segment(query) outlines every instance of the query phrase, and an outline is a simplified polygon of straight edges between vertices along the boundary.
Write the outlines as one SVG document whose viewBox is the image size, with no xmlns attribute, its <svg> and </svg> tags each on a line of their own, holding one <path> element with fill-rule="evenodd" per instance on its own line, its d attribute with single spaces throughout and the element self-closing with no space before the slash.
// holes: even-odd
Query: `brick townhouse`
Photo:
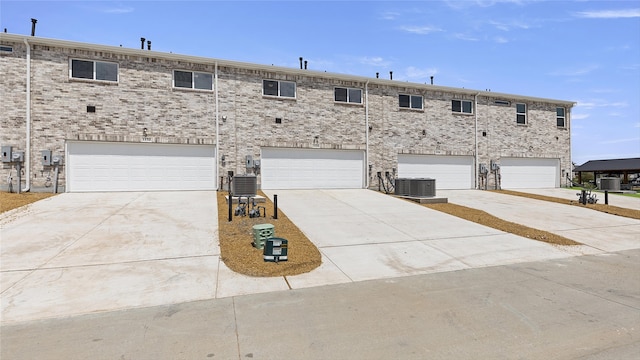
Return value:
<svg viewBox="0 0 640 360">
<path fill-rule="evenodd" d="M 502 188 L 558 187 L 565 184 L 565 177 L 571 170 L 570 135 L 570 115 L 574 102 L 393 80 L 380 77 L 366 77 L 239 62 L 138 49 L 82 43 L 3 33 L 0 37 L 0 95 L 2 99 L 0 144 L 4 154 L 0 174 L 4 192 L 10 175 L 16 187 L 16 162 L 10 162 L 9 155 L 24 152 L 21 174 L 23 190 L 47 188 L 55 165 L 46 160 L 61 157 L 59 184 L 66 191 L 216 190 L 230 170 L 237 174 L 255 173 L 262 189 L 347 188 L 378 188 L 378 173 L 398 177 L 434 178 L 438 189 L 494 188 L 497 181 Z"/>
</svg>

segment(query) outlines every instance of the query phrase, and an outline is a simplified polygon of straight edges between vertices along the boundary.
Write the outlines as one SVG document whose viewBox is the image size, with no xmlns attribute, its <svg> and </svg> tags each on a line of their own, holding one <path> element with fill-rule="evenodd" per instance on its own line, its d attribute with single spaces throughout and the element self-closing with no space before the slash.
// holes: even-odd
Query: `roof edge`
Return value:
<svg viewBox="0 0 640 360">
<path fill-rule="evenodd" d="M 565 105 L 571 107 L 575 106 L 578 102 L 563 100 L 528 96 L 460 88 L 383 79 L 337 73 L 326 72 L 269 65 L 265 65 L 228 60 L 170 53 L 108 45 L 86 43 L 16 34 L 0 33 L 0 41 L 11 41 L 23 43 L 25 39 L 30 44 L 46 45 L 96 51 L 112 52 L 126 55 L 154 57 L 172 60 L 206 64 L 216 64 L 220 66 L 234 67 L 252 70 L 258 70 L 285 73 L 343 80 L 387 86 L 403 86 L 426 90 L 449 92 L 472 96 L 495 97 L 502 97 L 512 99 Z"/>
</svg>

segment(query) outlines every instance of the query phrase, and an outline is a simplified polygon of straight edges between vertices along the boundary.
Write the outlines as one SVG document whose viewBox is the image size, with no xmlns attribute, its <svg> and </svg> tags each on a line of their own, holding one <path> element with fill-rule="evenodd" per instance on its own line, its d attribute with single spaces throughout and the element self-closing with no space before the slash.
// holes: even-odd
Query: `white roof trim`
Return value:
<svg viewBox="0 0 640 360">
<path fill-rule="evenodd" d="M 25 38 L 30 44 L 94 51 L 98 51 L 135 56 L 160 58 L 168 60 L 188 62 L 199 64 L 208 64 L 236 68 L 284 73 L 288 74 L 358 82 L 387 86 L 415 88 L 421 90 L 448 92 L 473 96 L 479 96 L 533 102 L 541 102 L 562 105 L 570 107 L 575 106 L 576 102 L 570 101 L 501 93 L 441 86 L 437 85 L 423 84 L 384 79 L 350 75 L 276 66 L 272 66 L 226 60 L 192 56 L 122 47 L 84 43 L 4 33 L 0 33 L 0 41 L 23 43 Z"/>
</svg>

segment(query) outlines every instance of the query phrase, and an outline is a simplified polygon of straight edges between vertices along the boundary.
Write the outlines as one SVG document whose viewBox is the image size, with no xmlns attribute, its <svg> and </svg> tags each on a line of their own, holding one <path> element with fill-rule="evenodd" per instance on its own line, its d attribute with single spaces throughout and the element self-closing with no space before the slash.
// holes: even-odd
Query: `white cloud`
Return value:
<svg viewBox="0 0 640 360">
<path fill-rule="evenodd" d="M 626 107 L 629 105 L 625 102 L 609 102 L 602 100 L 592 100 L 590 101 L 578 101 L 576 107 L 576 108 L 585 109 L 589 109 L 607 107 L 612 107 L 610 108 L 619 107 Z"/>
<path fill-rule="evenodd" d="M 411 66 L 405 70 L 406 77 L 410 79 L 425 79 L 438 73 L 438 70 L 435 68 L 429 68 L 421 69 Z"/>
<path fill-rule="evenodd" d="M 502 37 L 499 36 L 494 38 L 494 41 L 501 44 L 506 43 L 510 42 L 509 41 L 509 40 L 503 37 Z"/>
<path fill-rule="evenodd" d="M 453 37 L 460 40 L 469 41 L 479 41 L 480 39 L 476 37 L 461 33 L 457 33 L 453 35 Z"/>
<path fill-rule="evenodd" d="M 599 144 L 614 144 L 631 142 L 635 142 L 640 143 L 640 137 L 636 137 L 632 138 L 625 138 L 609 140 L 599 142 Z"/>
<path fill-rule="evenodd" d="M 126 6 L 120 6 L 116 7 L 104 8 L 100 9 L 100 13 L 101 12 L 109 14 L 121 14 L 130 13 L 134 11 L 134 8 Z"/>
<path fill-rule="evenodd" d="M 489 21 L 489 23 L 499 30 L 505 31 L 509 31 L 515 28 L 520 29 L 529 29 L 530 25 L 521 22 L 515 21 L 513 21 L 509 23 L 505 23 L 494 21 Z"/>
<path fill-rule="evenodd" d="M 381 14 L 381 18 L 385 20 L 394 20 L 398 18 L 401 14 L 397 12 L 388 11 Z"/>
<path fill-rule="evenodd" d="M 626 70 L 639 70 L 640 68 L 640 63 L 636 63 L 634 64 L 630 64 L 625 66 L 621 66 L 621 69 Z"/>
<path fill-rule="evenodd" d="M 577 67 L 569 69 L 559 70 L 549 73 L 549 75 L 554 76 L 571 76 L 569 77 L 582 76 L 588 74 L 600 68 L 600 66 L 595 64 L 586 65 L 581 67 Z"/>
<path fill-rule="evenodd" d="M 587 11 L 579 12 L 575 14 L 575 16 L 585 18 L 601 18 L 605 19 L 626 18 L 633 18 L 640 17 L 640 8 L 635 9 L 609 10 Z"/>
<path fill-rule="evenodd" d="M 436 27 L 428 26 L 402 26 L 400 29 L 407 32 L 412 33 L 423 35 L 430 34 L 430 33 L 444 31 L 441 29 Z"/>
<path fill-rule="evenodd" d="M 385 60 L 384 58 L 380 57 L 363 57 L 359 59 L 359 63 L 366 65 L 374 66 L 385 67 L 391 64 L 391 61 Z"/>
<path fill-rule="evenodd" d="M 580 120 L 588 118 L 591 115 L 587 114 L 572 114 L 571 117 L 572 120 Z"/>
<path fill-rule="evenodd" d="M 499 4 L 509 3 L 519 5 L 523 5 L 527 3 L 533 2 L 535 0 L 478 0 L 468 1 L 452 0 L 448 0 L 444 2 L 451 8 L 456 9 L 465 9 L 469 7 L 474 5 L 480 7 L 490 7 Z"/>
</svg>

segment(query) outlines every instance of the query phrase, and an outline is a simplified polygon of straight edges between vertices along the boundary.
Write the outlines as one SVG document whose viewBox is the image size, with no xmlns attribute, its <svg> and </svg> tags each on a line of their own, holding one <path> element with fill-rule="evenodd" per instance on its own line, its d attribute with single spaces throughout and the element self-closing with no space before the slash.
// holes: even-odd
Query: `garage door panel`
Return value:
<svg viewBox="0 0 640 360">
<path fill-rule="evenodd" d="M 529 188 L 552 188 L 559 187 L 560 183 L 559 170 L 560 172 L 560 160 L 556 158 L 502 158 L 500 161 L 501 187 L 506 189 Z"/>
<path fill-rule="evenodd" d="M 398 156 L 398 177 L 403 178 L 431 178 L 436 180 L 436 189 L 470 189 L 474 187 L 473 158 L 472 156 L 455 156 L 433 155 L 410 155 L 402 154 Z"/>
<path fill-rule="evenodd" d="M 315 149 L 263 148 L 261 158 L 261 173 L 262 189 L 306 189 L 329 188 L 363 188 L 364 152 L 360 151 Z"/>
<path fill-rule="evenodd" d="M 115 143 L 91 142 L 69 142 L 68 147 L 68 176 L 67 181 L 68 191 L 78 192 L 85 191 L 148 191 L 171 190 L 216 190 L 215 150 L 214 146 L 163 144 Z"/>
</svg>

